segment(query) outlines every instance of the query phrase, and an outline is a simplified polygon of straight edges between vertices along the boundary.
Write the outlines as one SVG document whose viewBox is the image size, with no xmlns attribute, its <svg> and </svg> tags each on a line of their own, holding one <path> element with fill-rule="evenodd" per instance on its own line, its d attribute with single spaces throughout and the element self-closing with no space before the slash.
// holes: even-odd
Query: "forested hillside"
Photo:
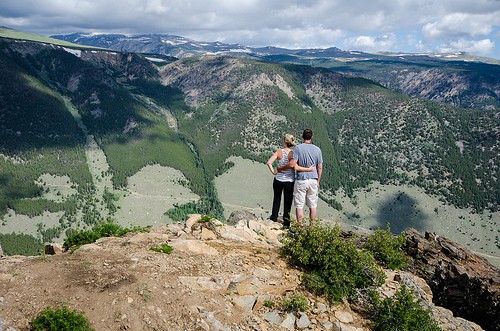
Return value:
<svg viewBox="0 0 500 331">
<path fill-rule="evenodd" d="M 391 89 L 411 96 L 433 100 L 464 108 L 496 110 L 500 109 L 500 82 L 498 78 L 500 74 L 500 65 L 488 63 L 468 61 L 445 61 L 441 59 L 434 59 L 424 56 L 408 56 L 399 58 L 393 57 L 363 61 L 350 61 L 346 63 L 335 61 L 324 61 L 317 64 L 341 72 L 373 80 Z"/>
<path fill-rule="evenodd" d="M 228 154 L 241 155 L 263 161 L 272 151 L 284 133 L 291 132 L 299 136 L 303 129 L 310 126 L 315 132 L 315 142 L 323 149 L 326 167 L 324 172 L 323 187 L 332 193 L 341 187 L 349 194 L 375 180 L 384 183 L 409 183 L 417 185 L 459 207 L 472 207 L 478 211 L 488 208 L 497 210 L 499 198 L 498 167 L 493 160 L 498 160 L 498 117 L 494 111 L 479 111 L 456 108 L 439 103 L 403 96 L 364 79 L 348 77 L 327 70 L 297 65 L 280 65 L 243 59 L 208 57 L 197 60 L 187 59 L 166 65 L 161 71 L 164 84 L 178 87 L 186 95 L 185 99 L 192 109 L 190 113 L 179 117 L 181 128 L 185 126 L 192 139 L 203 146 L 200 150 L 204 158 L 214 165 L 208 172 L 212 175 Z"/>
<path fill-rule="evenodd" d="M 244 58 L 210 56 L 177 60 L 166 57 L 94 50 L 73 49 L 41 43 L 0 39 L 0 214 L 4 215 L 13 209 L 17 214 L 38 215 L 46 210 L 63 212 L 59 226 L 53 229 L 40 226 L 40 233 L 56 237 L 71 227 L 90 225 L 113 214 L 99 212 L 99 204 L 112 206 L 113 195 L 96 196 L 96 188 L 88 167 L 84 148 L 90 136 L 105 153 L 114 187 L 125 187 L 128 178 L 147 165 L 159 164 L 179 169 L 187 179 L 186 185 L 202 198 L 197 202 L 178 206 L 168 213 L 177 217 L 196 211 L 222 218 L 222 207 L 212 180 L 232 166 L 225 160 L 232 155 L 264 162 L 279 144 L 283 135 L 290 132 L 298 136 L 306 127 L 314 129 L 314 142 L 322 148 L 324 157 L 323 198 L 336 208 L 341 209 L 342 205 L 331 197 L 341 187 L 349 195 L 372 182 L 418 185 L 445 202 L 461 208 L 471 207 L 478 212 L 486 208 L 495 211 L 500 201 L 498 115 L 494 110 L 475 111 L 404 96 L 365 79 L 345 76 L 330 70 L 298 65 L 271 63 Z M 42 186 L 36 181 L 45 173 L 69 177 L 68 183 L 77 191 L 57 201 L 42 199 Z M 69 111 L 73 106 L 78 116 Z"/>
</svg>

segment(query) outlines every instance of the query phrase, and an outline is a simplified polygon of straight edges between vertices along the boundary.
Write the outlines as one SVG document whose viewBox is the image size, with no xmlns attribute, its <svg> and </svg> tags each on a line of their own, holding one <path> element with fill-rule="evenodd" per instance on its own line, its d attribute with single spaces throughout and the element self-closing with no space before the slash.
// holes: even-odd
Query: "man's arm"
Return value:
<svg viewBox="0 0 500 331">
<path fill-rule="evenodd" d="M 293 150 L 289 152 L 288 157 L 289 162 L 286 164 L 282 166 L 278 166 L 277 169 L 277 171 L 280 172 L 287 169 L 293 169 L 295 166 L 297 162 L 297 160 L 293 158 Z"/>
<path fill-rule="evenodd" d="M 319 163 L 317 167 L 318 179 L 318 185 L 319 187 L 320 183 L 322 172 L 322 163 L 320 163 L 320 165 Z"/>
</svg>

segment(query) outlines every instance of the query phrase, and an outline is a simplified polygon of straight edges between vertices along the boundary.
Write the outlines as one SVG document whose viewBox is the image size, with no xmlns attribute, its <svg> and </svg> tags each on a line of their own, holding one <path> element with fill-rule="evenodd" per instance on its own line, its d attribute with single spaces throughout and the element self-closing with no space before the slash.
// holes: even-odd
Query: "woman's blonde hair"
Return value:
<svg viewBox="0 0 500 331">
<path fill-rule="evenodd" d="M 290 134 L 286 134 L 284 140 L 285 143 L 288 147 L 292 147 L 296 145 L 295 137 L 294 136 Z"/>
</svg>

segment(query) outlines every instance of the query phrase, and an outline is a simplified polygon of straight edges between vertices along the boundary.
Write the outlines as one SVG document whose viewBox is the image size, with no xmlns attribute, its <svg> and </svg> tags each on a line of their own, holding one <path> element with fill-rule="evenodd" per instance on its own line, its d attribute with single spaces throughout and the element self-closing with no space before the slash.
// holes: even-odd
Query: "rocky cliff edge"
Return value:
<svg viewBox="0 0 500 331">
<path fill-rule="evenodd" d="M 130 233 L 123 237 L 104 237 L 94 243 L 82 246 L 74 252 L 61 252 L 55 244 L 51 246 L 53 255 L 30 257 L 13 256 L 0 258 L 0 330 L 28 330 L 31 319 L 47 306 L 58 307 L 65 305 L 71 309 L 83 312 L 96 330 L 336 330 L 351 331 L 372 330 L 372 323 L 358 313 L 346 302 L 334 305 L 324 299 L 305 292 L 300 285 L 300 271 L 290 267 L 278 253 L 279 239 L 283 232 L 281 224 L 256 218 L 239 220 L 233 225 L 223 224 L 215 220 L 199 224 L 200 215 L 192 215 L 186 222 L 153 228 L 149 233 Z M 383 296 L 392 296 L 401 284 L 405 284 L 424 300 L 425 304 L 433 308 L 434 316 L 444 330 L 483 330 L 477 325 L 464 319 L 453 317 L 452 311 L 433 305 L 431 289 L 423 279 L 404 271 L 387 271 L 387 282 L 379 289 Z M 294 314 L 281 311 L 278 304 L 273 307 L 272 303 L 279 303 L 290 293 L 299 293 L 308 298 L 309 310 L 304 313 Z M 167 254 L 150 250 L 167 242 L 174 250 Z"/>
</svg>

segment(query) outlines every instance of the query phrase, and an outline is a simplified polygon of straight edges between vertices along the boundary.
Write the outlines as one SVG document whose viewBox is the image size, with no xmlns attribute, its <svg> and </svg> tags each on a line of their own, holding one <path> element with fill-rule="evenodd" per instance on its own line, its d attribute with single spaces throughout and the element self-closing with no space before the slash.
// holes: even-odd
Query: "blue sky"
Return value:
<svg viewBox="0 0 500 331">
<path fill-rule="evenodd" d="M 467 52 L 477 55 L 500 59 L 500 0 L 288 0 L 82 0 L 0 0 L 0 25 L 24 31 L 48 35 L 78 32 L 97 33 L 123 33 L 127 34 L 154 33 L 174 34 L 200 41 L 217 41 L 255 46 L 274 46 L 292 48 L 315 48 L 338 47 L 345 50 L 405 52 L 413 53 L 434 52 Z"/>
</svg>

